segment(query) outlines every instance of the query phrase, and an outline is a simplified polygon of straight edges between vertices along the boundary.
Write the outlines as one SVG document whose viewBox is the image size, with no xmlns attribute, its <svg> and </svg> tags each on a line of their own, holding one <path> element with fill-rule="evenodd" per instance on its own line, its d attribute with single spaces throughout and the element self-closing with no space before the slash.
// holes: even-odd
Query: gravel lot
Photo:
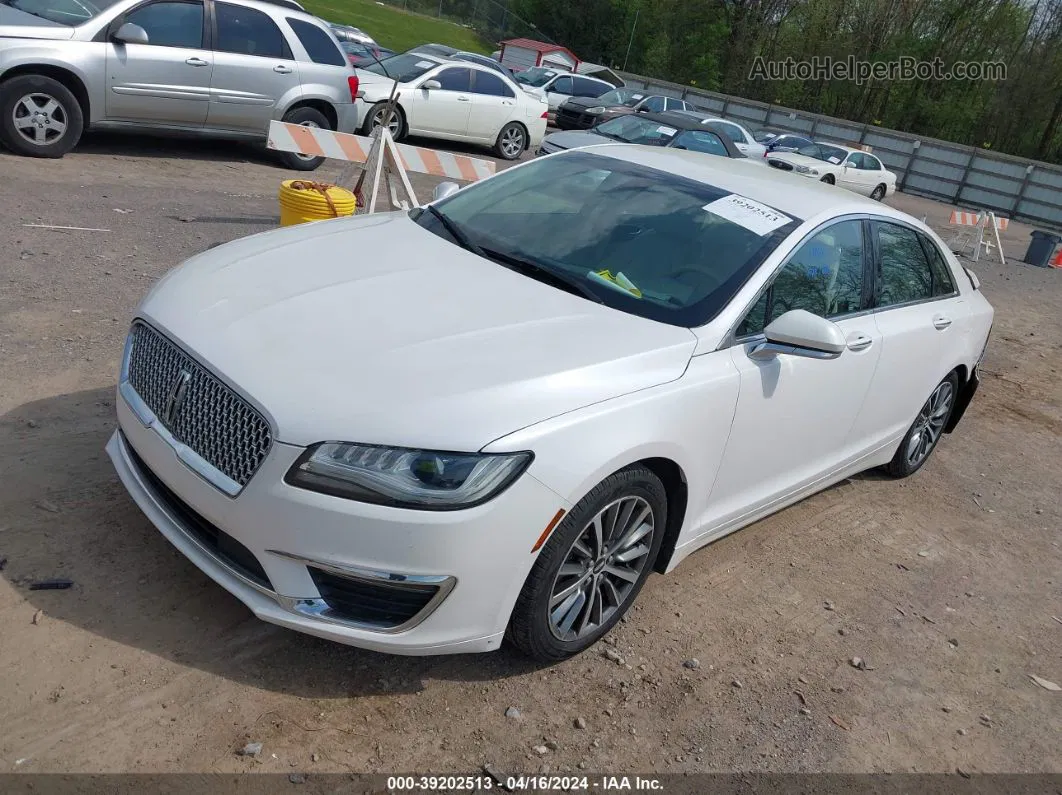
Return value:
<svg viewBox="0 0 1062 795">
<path fill-rule="evenodd" d="M 102 449 L 114 425 L 114 383 L 128 319 L 141 296 L 171 267 L 206 247 L 277 225 L 276 187 L 287 175 L 257 150 L 237 145 L 94 136 L 62 161 L 28 160 L 0 154 L 0 364 L 0 613 L 0 771 L 228 771 L 475 772 L 486 762 L 505 772 L 822 771 L 1062 771 L 1062 694 L 1035 685 L 1030 674 L 1062 684 L 1062 479 L 1059 450 L 1062 425 L 1062 272 L 1020 265 L 1030 229 L 1013 223 L 1004 240 L 1011 264 L 981 263 L 976 269 L 998 313 L 979 395 L 959 427 L 920 474 L 901 483 L 867 472 L 700 551 L 667 577 L 652 576 L 628 620 L 588 654 L 551 668 L 534 667 L 511 652 L 446 658 L 396 658 L 335 645 L 263 624 L 174 550 L 128 499 Z M 889 201 L 943 230 L 950 207 L 901 195 Z M 67 591 L 29 591 L 29 580 L 67 576 L 77 584 Z M 107 229 L 103 232 L 55 231 L 26 227 L 37 223 Z M 235 754 L 251 740 L 265 745 L 257 760 Z M 335 179 L 340 169 L 330 163 L 314 177 Z M 426 196 L 434 180 L 416 178 Z"/>
</svg>

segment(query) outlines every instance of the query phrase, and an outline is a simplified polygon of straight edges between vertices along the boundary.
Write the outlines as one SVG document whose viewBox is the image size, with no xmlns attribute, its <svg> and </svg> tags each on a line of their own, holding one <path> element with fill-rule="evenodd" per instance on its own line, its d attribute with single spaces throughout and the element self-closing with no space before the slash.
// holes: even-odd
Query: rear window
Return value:
<svg viewBox="0 0 1062 795">
<path fill-rule="evenodd" d="M 574 151 L 541 158 L 469 186 L 433 206 L 490 258 L 531 262 L 590 293 L 605 304 L 619 310 L 674 325 L 692 327 L 708 322 L 730 301 L 737 290 L 800 221 L 765 204 L 686 177 L 600 154 Z M 441 237 L 450 239 L 444 225 L 430 212 L 415 212 L 416 221 Z"/>
<path fill-rule="evenodd" d="M 287 18 L 287 22 L 293 30 L 309 56 L 314 63 L 338 66 L 346 66 L 348 62 L 331 38 L 324 30 L 313 24 L 300 19 Z"/>
</svg>

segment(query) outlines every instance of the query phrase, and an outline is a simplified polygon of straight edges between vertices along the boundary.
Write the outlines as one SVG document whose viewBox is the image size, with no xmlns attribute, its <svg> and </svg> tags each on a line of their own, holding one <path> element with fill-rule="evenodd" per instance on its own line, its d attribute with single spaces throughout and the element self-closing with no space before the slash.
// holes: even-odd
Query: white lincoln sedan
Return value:
<svg viewBox="0 0 1062 795">
<path fill-rule="evenodd" d="M 326 221 L 267 232 L 206 251 L 170 272 L 145 298 L 132 321 L 120 375 L 117 429 L 107 449 L 129 493 L 161 532 L 202 570 L 266 621 L 356 646 L 407 655 L 497 650 L 505 639 L 540 660 L 559 660 L 589 647 L 623 617 L 651 572 L 668 572 L 698 548 L 861 470 L 881 466 L 897 478 L 914 474 L 961 417 L 975 390 L 994 314 L 977 283 L 926 225 L 876 202 L 762 167 L 670 149 L 608 144 L 539 158 L 462 189 L 442 185 L 433 204 L 412 211 Z"/>
</svg>

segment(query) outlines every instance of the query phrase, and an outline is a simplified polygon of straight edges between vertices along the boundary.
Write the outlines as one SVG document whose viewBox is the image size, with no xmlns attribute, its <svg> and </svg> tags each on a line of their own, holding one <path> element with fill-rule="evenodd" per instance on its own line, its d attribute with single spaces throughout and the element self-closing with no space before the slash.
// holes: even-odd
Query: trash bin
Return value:
<svg viewBox="0 0 1062 795">
<path fill-rule="evenodd" d="M 1038 267 L 1047 267 L 1055 257 L 1056 253 L 1062 245 L 1062 236 L 1038 230 L 1034 230 L 1031 234 L 1031 240 L 1022 261 Z"/>
</svg>

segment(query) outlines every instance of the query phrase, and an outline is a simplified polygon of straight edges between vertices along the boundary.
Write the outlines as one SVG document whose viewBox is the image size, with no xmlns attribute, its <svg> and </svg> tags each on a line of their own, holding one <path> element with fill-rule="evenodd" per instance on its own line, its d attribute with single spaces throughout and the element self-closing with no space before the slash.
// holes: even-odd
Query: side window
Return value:
<svg viewBox="0 0 1062 795">
<path fill-rule="evenodd" d="M 746 143 L 745 138 L 740 128 L 732 124 L 720 122 L 720 126 L 723 131 L 733 142 L 742 144 Z"/>
<path fill-rule="evenodd" d="M 217 41 L 215 49 L 223 52 L 264 57 L 291 59 L 290 51 L 279 28 L 267 14 L 252 8 L 217 1 L 215 8 L 217 27 Z"/>
<path fill-rule="evenodd" d="M 318 64 L 341 66 L 347 66 L 347 61 L 326 32 L 318 26 L 303 20 L 288 18 L 286 20 L 293 30 L 312 61 Z"/>
<path fill-rule="evenodd" d="M 878 221 L 875 225 L 879 251 L 878 285 L 877 306 L 886 307 L 930 298 L 933 294 L 933 276 L 928 260 L 917 233 L 910 228 Z"/>
<path fill-rule="evenodd" d="M 467 68 L 448 68 L 440 72 L 433 78 L 441 84 L 441 90 L 460 92 L 469 92 L 471 89 L 471 70 Z"/>
<path fill-rule="evenodd" d="M 863 154 L 862 158 L 863 162 L 862 167 L 865 170 L 877 171 L 882 170 L 882 166 L 880 162 L 877 158 L 867 154 Z"/>
<path fill-rule="evenodd" d="M 859 153 L 850 153 L 846 159 L 844 165 L 852 168 L 861 169 L 863 168 L 863 156 Z"/>
<path fill-rule="evenodd" d="M 771 321 L 790 310 L 802 309 L 825 318 L 842 316 L 861 310 L 864 279 L 862 223 L 852 220 L 838 223 L 821 231 L 801 246 L 789 259 L 737 329 L 738 337 L 760 333 Z"/>
<path fill-rule="evenodd" d="M 479 94 L 503 97 L 514 97 L 515 95 L 512 89 L 508 87 L 501 77 L 493 73 L 482 71 L 474 71 L 474 77 L 473 92 Z"/>
<path fill-rule="evenodd" d="M 579 77 L 573 77 L 574 89 L 574 96 L 592 98 L 599 95 L 596 93 L 597 85 L 594 81 Z"/>
<path fill-rule="evenodd" d="M 556 93 L 567 95 L 572 95 L 574 90 L 573 83 L 573 79 L 569 76 L 564 76 L 557 79 L 553 84 L 549 91 Z"/>
<path fill-rule="evenodd" d="M 662 112 L 665 108 L 665 97 L 653 96 L 643 101 L 639 109 L 654 112 Z"/>
<path fill-rule="evenodd" d="M 149 44 L 159 46 L 194 48 L 203 48 L 204 8 L 202 2 L 157 2 L 137 9 L 124 17 L 124 21 L 138 25 L 148 33 Z"/>
<path fill-rule="evenodd" d="M 666 98 L 665 101 L 665 109 L 669 111 L 674 110 L 684 110 L 685 106 L 684 102 L 678 99 Z"/>
<path fill-rule="evenodd" d="M 955 292 L 956 288 L 948 265 L 938 246 L 926 236 L 920 234 L 919 238 L 928 257 L 933 280 L 933 296 L 949 295 Z"/>
<path fill-rule="evenodd" d="M 690 130 L 679 133 L 671 148 L 682 149 L 727 157 L 729 154 L 723 142 L 715 133 L 699 130 Z"/>
</svg>

